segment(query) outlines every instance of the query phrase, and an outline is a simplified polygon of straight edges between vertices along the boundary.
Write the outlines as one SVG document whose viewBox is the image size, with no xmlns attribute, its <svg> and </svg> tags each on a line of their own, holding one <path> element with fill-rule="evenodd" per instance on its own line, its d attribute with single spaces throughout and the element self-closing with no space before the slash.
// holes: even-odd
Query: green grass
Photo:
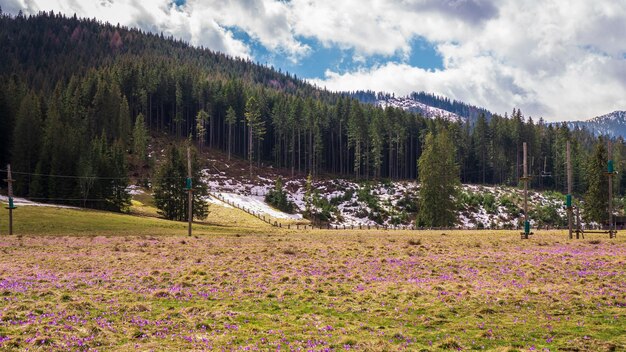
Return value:
<svg viewBox="0 0 626 352">
<path fill-rule="evenodd" d="M 122 214 L 82 209 L 69 209 L 49 207 L 22 206 L 13 211 L 14 227 L 14 234 L 25 235 L 88 235 L 92 236 L 107 235 L 178 235 L 187 233 L 187 223 L 171 221 L 156 218 L 156 209 L 143 206 L 141 214 L 149 213 L 153 216 L 134 214 Z M 210 207 L 211 212 L 206 220 L 194 223 L 193 228 L 194 234 L 200 235 L 215 234 L 244 233 L 269 231 L 270 226 L 243 212 L 233 209 L 226 210 L 221 207 Z M 0 214 L 0 234 L 6 234 L 8 230 L 8 212 L 3 210 Z"/>
</svg>

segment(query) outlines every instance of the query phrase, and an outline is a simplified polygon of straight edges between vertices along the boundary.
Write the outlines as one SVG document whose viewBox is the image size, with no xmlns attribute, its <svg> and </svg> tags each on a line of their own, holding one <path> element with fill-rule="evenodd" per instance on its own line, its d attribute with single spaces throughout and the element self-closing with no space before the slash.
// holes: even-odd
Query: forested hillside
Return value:
<svg viewBox="0 0 626 352">
<path fill-rule="evenodd" d="M 93 207 L 119 209 L 125 201 L 124 188 L 131 170 L 145 170 L 150 163 L 142 136 L 147 133 L 181 139 L 191 137 L 200 150 L 217 148 L 255 163 L 290 169 L 293 174 L 338 175 L 360 179 L 385 178 L 414 180 L 418 177 L 417 160 L 421 154 L 423 140 L 427 133 L 447 128 L 454 140 L 461 182 L 516 185 L 521 170 L 522 142 L 528 142 L 533 187 L 562 190 L 565 186 L 565 144 L 568 139 L 573 143 L 575 188 L 578 193 L 584 192 L 583 164 L 598 139 L 588 133 L 525 118 L 521 111 L 514 109 L 510 117 L 480 115 L 473 124 L 432 119 L 394 108 L 385 109 L 362 103 L 346 94 L 328 92 L 275 69 L 192 46 L 174 39 L 90 20 L 63 17 L 50 12 L 31 17 L 1 15 L 0 23 L 0 163 L 11 163 L 15 172 L 17 194 L 47 200 L 82 204 Z M 614 153 L 615 164 L 622 168 L 623 144 L 617 143 Z"/>
</svg>

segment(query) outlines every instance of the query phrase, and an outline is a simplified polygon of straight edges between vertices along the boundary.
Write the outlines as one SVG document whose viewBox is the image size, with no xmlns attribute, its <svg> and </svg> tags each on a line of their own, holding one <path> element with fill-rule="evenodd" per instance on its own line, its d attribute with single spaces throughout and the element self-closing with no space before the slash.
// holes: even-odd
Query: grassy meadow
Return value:
<svg viewBox="0 0 626 352">
<path fill-rule="evenodd" d="M 626 233 L 619 233 L 616 239 L 594 234 L 583 240 L 568 240 L 564 232 L 539 232 L 531 240 L 520 241 L 518 232 L 479 231 L 415 232 L 387 231 L 303 231 L 274 229 L 244 213 L 215 206 L 205 224 L 196 224 L 194 237 L 187 237 L 185 224 L 151 218 L 80 210 L 22 207 L 15 210 L 17 236 L 6 236 L 6 210 L 0 214 L 0 350 L 95 350 L 102 351 L 167 350 L 395 351 L 478 350 L 520 351 L 538 350 L 563 351 L 626 351 Z"/>
</svg>

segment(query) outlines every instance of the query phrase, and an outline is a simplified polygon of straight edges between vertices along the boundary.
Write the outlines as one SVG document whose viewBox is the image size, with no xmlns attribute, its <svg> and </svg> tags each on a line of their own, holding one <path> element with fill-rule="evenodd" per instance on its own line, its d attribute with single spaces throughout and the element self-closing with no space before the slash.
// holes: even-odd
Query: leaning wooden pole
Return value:
<svg viewBox="0 0 626 352">
<path fill-rule="evenodd" d="M 7 179 L 3 180 L 8 183 L 8 200 L 9 204 L 7 209 L 9 210 L 9 235 L 13 235 L 13 211 L 16 207 L 14 206 L 13 193 L 13 184 L 14 180 L 12 179 L 11 166 L 9 163 L 7 166 Z"/>
<path fill-rule="evenodd" d="M 615 236 L 615 231 L 613 225 L 613 186 L 614 166 L 612 158 L 612 145 L 611 140 L 608 140 L 608 146 L 607 144 L 608 154 L 607 170 L 608 182 L 608 207 L 609 233 L 609 237 L 612 238 Z"/>
<path fill-rule="evenodd" d="M 524 229 L 523 238 L 528 240 L 530 233 L 530 224 L 528 218 L 528 184 L 529 176 L 528 178 L 527 159 L 527 144 L 525 141 L 523 144 L 523 171 L 524 193 Z"/>
<path fill-rule="evenodd" d="M 188 235 L 191 236 L 192 234 L 192 230 L 193 208 L 193 198 L 192 177 L 191 156 L 190 147 L 187 147 L 187 159 L 188 175 L 187 179 L 186 186 L 188 193 Z"/>
<path fill-rule="evenodd" d="M 570 142 L 568 140 L 566 144 L 567 180 L 567 185 L 568 193 L 566 196 L 566 202 L 568 218 L 569 239 L 573 239 L 573 218 L 572 195 L 572 171 Z M 578 236 L 578 230 L 577 232 L 577 238 Z"/>
</svg>

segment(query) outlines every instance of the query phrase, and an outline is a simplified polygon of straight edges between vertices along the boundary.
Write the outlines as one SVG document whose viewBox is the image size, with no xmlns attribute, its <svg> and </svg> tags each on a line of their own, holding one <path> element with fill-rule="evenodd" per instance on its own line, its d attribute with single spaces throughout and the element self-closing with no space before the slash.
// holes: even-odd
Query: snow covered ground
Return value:
<svg viewBox="0 0 626 352">
<path fill-rule="evenodd" d="M 28 206 L 51 207 L 60 208 L 73 209 L 77 209 L 79 208 L 63 205 L 44 203 L 40 203 L 31 201 L 23 198 L 13 197 L 15 207 L 16 206 Z M 0 195 L 0 202 L 8 203 L 8 201 L 9 201 L 7 196 Z"/>
<path fill-rule="evenodd" d="M 418 201 L 419 186 L 416 181 L 378 182 L 356 182 L 340 179 L 313 181 L 313 187 L 323 204 L 315 208 L 319 213 L 326 209 L 329 216 L 328 222 L 335 226 L 373 226 L 377 225 L 390 226 L 415 226 L 415 205 Z M 521 190 L 513 187 L 463 185 L 461 191 L 461 207 L 458 211 L 458 228 L 517 228 L 521 223 L 523 216 L 521 205 L 523 199 Z M 223 197 L 233 204 L 279 219 L 303 219 L 301 214 L 305 208 L 305 179 L 292 179 L 284 182 L 284 188 L 288 194 L 288 198 L 299 210 L 297 215 L 286 214 L 271 207 L 264 202 L 264 197 L 274 186 L 274 179 L 257 176 L 250 180 L 244 177 L 238 179 L 230 178 L 223 172 L 217 173 L 205 169 L 204 176 L 210 191 Z M 560 221 L 565 218 L 564 199 L 557 194 L 548 195 L 530 191 L 529 196 L 530 210 L 540 207 L 554 208 Z M 545 222 L 531 218 L 531 225 L 536 226 Z"/>
<path fill-rule="evenodd" d="M 391 107 L 400 108 L 404 110 L 422 113 L 424 116 L 432 118 L 440 117 L 452 121 L 459 121 L 464 120 L 459 115 L 442 109 L 430 106 L 417 101 L 409 97 L 395 97 L 384 100 L 379 100 L 375 104 L 384 108 L 391 106 Z"/>
<path fill-rule="evenodd" d="M 264 202 L 264 197 L 260 196 L 243 195 L 232 193 L 216 193 L 221 197 L 228 202 L 234 204 L 251 212 L 265 214 L 276 219 L 289 219 L 298 220 L 303 218 L 301 214 L 289 214 L 276 210 Z"/>
</svg>

